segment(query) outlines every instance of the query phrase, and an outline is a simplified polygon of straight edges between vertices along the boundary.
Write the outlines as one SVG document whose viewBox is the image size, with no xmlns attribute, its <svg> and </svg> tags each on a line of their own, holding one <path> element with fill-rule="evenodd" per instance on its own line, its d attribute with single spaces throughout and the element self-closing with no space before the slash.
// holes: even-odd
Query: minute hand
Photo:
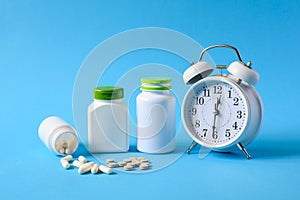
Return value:
<svg viewBox="0 0 300 200">
<path fill-rule="evenodd" d="M 214 113 L 213 121 L 212 130 L 213 128 L 212 135 L 212 136 L 215 140 L 217 136 L 215 129 L 216 129 L 216 118 L 218 114 L 219 116 L 220 111 L 219 113 L 219 108 L 218 108 L 220 104 L 221 100 L 220 102 L 221 97 L 220 95 L 220 98 L 217 98 L 217 102 L 215 104 L 214 110 L 213 115 Z"/>
</svg>

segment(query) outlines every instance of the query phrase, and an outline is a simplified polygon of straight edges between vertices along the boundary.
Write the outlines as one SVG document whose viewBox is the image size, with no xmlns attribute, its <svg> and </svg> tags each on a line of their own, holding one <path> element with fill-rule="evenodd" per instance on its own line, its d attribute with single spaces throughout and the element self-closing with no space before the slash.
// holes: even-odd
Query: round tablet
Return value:
<svg viewBox="0 0 300 200">
<path fill-rule="evenodd" d="M 108 163 L 108 165 L 110 168 L 114 168 L 119 167 L 118 163 L 113 162 L 109 162 L 111 163 Z"/>
<path fill-rule="evenodd" d="M 125 169 L 123 170 L 129 171 L 133 169 L 134 168 L 130 165 L 127 165 L 123 167 Z"/>
<path fill-rule="evenodd" d="M 125 166 L 127 163 L 123 161 L 119 161 L 121 162 L 118 162 L 118 165 L 121 167 Z"/>
<path fill-rule="evenodd" d="M 142 164 L 138 167 L 142 170 L 146 170 L 149 169 L 149 165 L 143 164 Z"/>
<path fill-rule="evenodd" d="M 116 161 L 113 159 L 106 159 L 106 163 L 112 163 Z"/>
</svg>

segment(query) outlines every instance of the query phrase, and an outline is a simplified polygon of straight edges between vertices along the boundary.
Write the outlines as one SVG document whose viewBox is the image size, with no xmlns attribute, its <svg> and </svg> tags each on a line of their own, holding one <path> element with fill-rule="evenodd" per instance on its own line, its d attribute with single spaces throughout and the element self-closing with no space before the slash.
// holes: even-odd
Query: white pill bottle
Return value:
<svg viewBox="0 0 300 200">
<path fill-rule="evenodd" d="M 48 149 L 52 151 L 58 155 L 66 155 L 71 154 L 75 152 L 78 146 L 78 136 L 76 130 L 70 125 L 60 118 L 56 116 L 52 116 L 43 120 L 39 127 L 38 131 L 39 137 L 42 141 L 48 148 Z"/>
<path fill-rule="evenodd" d="M 143 91 L 137 96 L 136 103 L 137 131 L 137 149 L 142 152 L 149 153 L 168 153 L 174 151 L 175 147 L 176 124 L 176 101 L 174 95 L 170 92 L 171 86 L 171 79 L 164 77 L 149 77 L 141 79 L 142 84 L 140 88 Z"/>
<path fill-rule="evenodd" d="M 127 152 L 129 148 L 129 124 L 128 107 L 123 101 L 124 92 L 123 88 L 111 86 L 102 86 L 94 89 L 94 100 L 92 104 L 88 107 L 88 148 L 91 153 L 99 153 L 122 152 Z"/>
</svg>

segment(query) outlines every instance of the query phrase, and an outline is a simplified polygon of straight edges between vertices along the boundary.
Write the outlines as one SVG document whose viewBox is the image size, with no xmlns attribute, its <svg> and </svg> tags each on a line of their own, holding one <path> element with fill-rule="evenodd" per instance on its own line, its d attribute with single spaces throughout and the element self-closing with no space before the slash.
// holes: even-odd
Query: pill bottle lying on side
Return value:
<svg viewBox="0 0 300 200">
<path fill-rule="evenodd" d="M 51 116 L 43 120 L 39 127 L 38 131 L 39 137 L 49 150 L 53 151 L 55 154 L 60 155 L 66 155 L 71 154 L 75 152 L 78 146 L 78 136 L 76 130 L 70 125 L 60 118 L 55 116 Z"/>
</svg>

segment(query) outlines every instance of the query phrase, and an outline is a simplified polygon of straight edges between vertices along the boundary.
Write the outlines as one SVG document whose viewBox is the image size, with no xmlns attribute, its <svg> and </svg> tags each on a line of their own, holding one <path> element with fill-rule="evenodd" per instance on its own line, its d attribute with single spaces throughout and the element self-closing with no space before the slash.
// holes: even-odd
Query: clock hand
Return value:
<svg viewBox="0 0 300 200">
<path fill-rule="evenodd" d="M 215 125 L 216 121 L 216 117 L 218 113 L 217 112 L 213 112 L 214 116 L 213 117 L 213 121 L 212 125 L 213 133 L 216 127 Z"/>
<path fill-rule="evenodd" d="M 222 95 L 221 94 L 219 98 L 217 98 L 216 106 L 215 110 L 217 110 L 219 112 L 218 108 L 221 103 L 221 99 Z"/>
<path fill-rule="evenodd" d="M 215 140 L 216 132 L 216 119 L 218 114 L 219 116 L 219 112 L 218 107 L 220 103 L 220 99 L 218 97 L 217 100 L 215 104 L 214 105 L 213 118 L 212 127 L 211 125 L 212 129 L 212 136 Z"/>
<path fill-rule="evenodd" d="M 214 110 L 213 112 L 214 116 L 213 116 L 212 131 L 212 136 L 215 140 L 216 139 L 215 136 L 217 136 L 216 131 L 216 120 L 217 116 L 221 113 L 220 112 L 219 108 L 218 108 L 221 103 L 221 96 L 222 98 L 221 94 L 219 98 L 217 96 L 217 100 L 214 106 Z"/>
</svg>

